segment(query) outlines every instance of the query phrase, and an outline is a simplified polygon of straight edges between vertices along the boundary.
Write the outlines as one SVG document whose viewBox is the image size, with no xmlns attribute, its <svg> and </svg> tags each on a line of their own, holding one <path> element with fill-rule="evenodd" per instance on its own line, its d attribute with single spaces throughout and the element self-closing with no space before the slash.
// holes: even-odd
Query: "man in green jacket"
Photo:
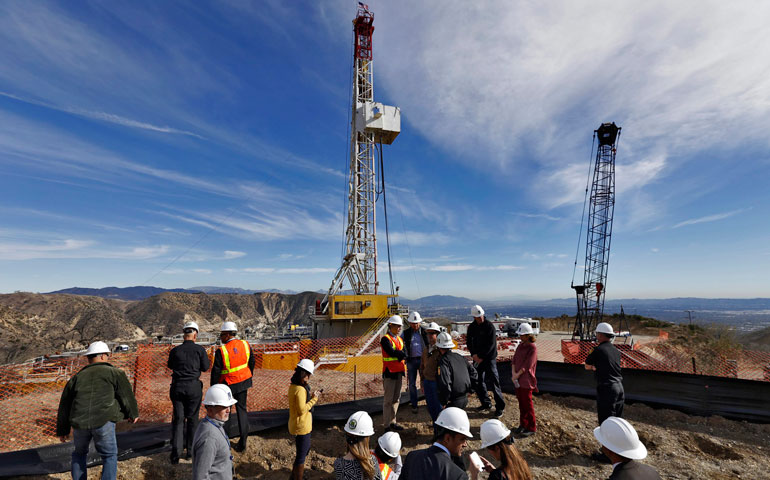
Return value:
<svg viewBox="0 0 770 480">
<path fill-rule="evenodd" d="M 103 464 L 101 480 L 115 480 L 117 473 L 117 442 L 115 432 L 115 423 L 127 418 L 135 424 L 139 418 L 138 406 L 130 384 L 124 372 L 108 363 L 110 349 L 104 342 L 98 341 L 91 344 L 85 353 L 88 358 L 88 364 L 77 373 L 66 385 L 60 400 L 57 419 L 57 434 L 62 442 L 66 442 L 71 429 L 73 429 L 74 450 L 72 456 L 71 472 L 73 480 L 87 480 L 86 460 L 90 442 L 93 438 L 96 451 L 101 455 Z"/>
</svg>

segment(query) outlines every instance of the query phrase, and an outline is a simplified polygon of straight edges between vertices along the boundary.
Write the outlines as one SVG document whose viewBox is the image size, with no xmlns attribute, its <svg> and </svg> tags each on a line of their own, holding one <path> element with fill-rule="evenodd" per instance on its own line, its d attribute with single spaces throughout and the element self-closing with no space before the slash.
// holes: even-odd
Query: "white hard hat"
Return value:
<svg viewBox="0 0 770 480">
<path fill-rule="evenodd" d="M 533 334 L 533 330 L 532 326 L 528 323 L 521 323 L 518 328 L 516 332 L 517 335 L 522 335 Z"/>
<path fill-rule="evenodd" d="M 106 343 L 102 341 L 96 341 L 91 343 L 88 348 L 84 354 L 87 356 L 99 354 L 110 353 L 110 349 Z"/>
<path fill-rule="evenodd" d="M 403 322 L 402 318 L 398 315 L 394 315 L 389 318 L 388 322 L 389 326 L 390 324 L 394 325 L 403 326 Z"/>
<path fill-rule="evenodd" d="M 378 443 L 384 453 L 391 457 L 397 457 L 400 453 L 401 448 L 402 444 L 401 438 L 397 432 L 389 431 L 380 436 L 378 440 Z"/>
<path fill-rule="evenodd" d="M 471 309 L 471 316 L 476 317 L 480 317 L 484 316 L 484 310 L 481 306 L 477 305 L 474 305 Z"/>
<path fill-rule="evenodd" d="M 486 420 L 480 427 L 481 449 L 494 445 L 507 438 L 512 433 L 499 419 Z"/>
<path fill-rule="evenodd" d="M 434 322 L 430 322 L 423 328 L 427 331 L 431 331 L 440 332 L 441 328 L 438 324 Z"/>
<path fill-rule="evenodd" d="M 620 456 L 635 460 L 639 460 L 644 459 L 647 455 L 647 449 L 641 442 L 636 431 L 626 420 L 616 417 L 608 417 L 600 426 L 594 429 L 594 435 L 599 442 L 609 450 Z"/>
<path fill-rule="evenodd" d="M 422 319 L 418 311 L 413 311 L 409 313 L 408 320 L 409 323 L 421 323 Z"/>
<path fill-rule="evenodd" d="M 315 366 L 314 365 L 313 361 L 309 359 L 302 359 L 296 366 L 302 369 L 311 374 L 313 374 Z"/>
<path fill-rule="evenodd" d="M 349 417 L 344 428 L 344 431 L 352 435 L 366 437 L 374 435 L 373 421 L 366 411 L 357 411 Z"/>
<path fill-rule="evenodd" d="M 197 323 L 193 321 L 192 321 L 185 323 L 183 327 L 183 330 L 190 329 L 190 328 L 194 329 L 198 332 L 199 332 L 199 328 Z"/>
<path fill-rule="evenodd" d="M 238 402 L 234 399 L 230 387 L 224 384 L 215 384 L 209 388 L 206 392 L 203 404 L 210 406 L 221 406 L 230 407 Z"/>
<path fill-rule="evenodd" d="M 615 334 L 613 328 L 610 324 L 605 322 L 600 322 L 597 326 L 595 330 L 595 333 L 602 333 L 607 335 L 614 336 Z"/>
<path fill-rule="evenodd" d="M 473 438 L 470 432 L 470 423 L 466 412 L 460 408 L 454 407 L 448 407 L 441 411 L 436 421 L 436 425 L 444 428 L 464 435 L 469 438 Z"/>
<path fill-rule="evenodd" d="M 442 332 L 438 335 L 436 343 L 436 347 L 440 348 L 444 348 L 451 349 L 455 348 L 455 344 L 452 339 L 450 334 L 447 332 Z"/>
<path fill-rule="evenodd" d="M 237 332 L 238 330 L 237 326 L 234 322 L 230 321 L 224 321 L 220 329 L 220 332 Z"/>
</svg>

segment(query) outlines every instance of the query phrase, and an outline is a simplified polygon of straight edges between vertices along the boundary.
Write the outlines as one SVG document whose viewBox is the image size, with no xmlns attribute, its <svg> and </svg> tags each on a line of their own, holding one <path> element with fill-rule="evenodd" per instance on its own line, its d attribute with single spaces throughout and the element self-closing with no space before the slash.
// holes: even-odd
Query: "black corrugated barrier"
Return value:
<svg viewBox="0 0 770 480">
<path fill-rule="evenodd" d="M 657 408 L 669 408 L 700 416 L 717 415 L 732 419 L 770 424 L 770 382 L 646 370 L 623 369 L 626 402 L 641 402 Z M 64 472 L 70 470 L 70 457 L 73 447 L 72 442 L 0 454 L 0 477 L 19 475 L 46 474 Z M 540 361 L 537 366 L 538 387 L 541 393 L 547 393 L 595 397 L 595 385 L 593 373 L 585 370 L 583 365 Z M 162 425 L 118 433 L 119 460 L 169 451 L 170 425 Z M 345 421 L 354 411 L 365 410 L 371 413 L 381 413 L 382 396 L 355 401 L 315 406 L 314 420 Z M 253 412 L 249 414 L 251 433 L 286 425 L 288 421 L 288 410 Z M 511 380 L 511 362 L 498 362 L 498 367 L 503 391 L 514 394 L 514 386 Z M 93 449 L 89 454 L 89 466 L 97 465 L 102 461 Z M 408 393 L 404 392 L 401 399 L 402 404 L 408 402 Z"/>
<path fill-rule="evenodd" d="M 72 441 L 30 449 L 0 454 L 0 477 L 49 474 L 70 471 L 71 454 L 74 447 Z M 140 456 L 146 456 L 170 450 L 170 441 L 171 433 L 170 424 L 135 429 L 117 434 L 118 446 L 118 460 L 124 460 Z M 370 413 L 382 413 L 382 396 L 334 404 L 325 404 L 314 407 L 313 414 L 314 420 L 333 421 L 345 421 L 354 412 L 364 410 Z M 288 424 L 288 409 L 271 411 L 249 412 L 249 421 L 251 434 Z M 101 465 L 101 459 L 91 443 L 87 463 L 89 467 Z M 228 432 L 231 436 L 238 436 L 237 425 L 232 424 Z M 408 392 L 403 392 L 401 399 L 402 404 L 409 402 Z"/>
<path fill-rule="evenodd" d="M 626 402 L 641 402 L 657 408 L 669 408 L 700 416 L 719 415 L 729 419 L 750 421 L 760 423 L 770 423 L 770 382 L 670 372 L 630 369 L 623 369 L 622 373 Z M 541 393 L 574 395 L 595 398 L 595 384 L 593 372 L 585 370 L 584 365 L 540 361 L 537 365 L 538 386 Z M 498 365 L 503 390 L 509 393 L 515 392 L 511 379 L 511 362 L 502 362 Z"/>
</svg>

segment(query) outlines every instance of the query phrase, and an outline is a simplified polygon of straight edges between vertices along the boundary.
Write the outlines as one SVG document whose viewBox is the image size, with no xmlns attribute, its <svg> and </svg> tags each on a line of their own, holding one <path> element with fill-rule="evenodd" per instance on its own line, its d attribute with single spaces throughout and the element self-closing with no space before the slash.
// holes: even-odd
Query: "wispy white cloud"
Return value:
<svg viewBox="0 0 770 480">
<path fill-rule="evenodd" d="M 390 234 L 390 240 L 392 245 L 407 244 L 411 246 L 438 245 L 444 245 L 451 242 L 451 237 L 448 235 L 443 233 L 423 232 L 412 231 L 410 232 L 394 232 Z"/>
<path fill-rule="evenodd" d="M 6 92 L 0 91 L 0 96 L 12 99 L 17 101 L 71 114 L 82 117 L 106 122 L 128 127 L 157 132 L 184 135 L 205 139 L 205 137 L 192 132 L 167 126 L 160 126 L 123 117 L 111 113 L 85 110 L 75 108 L 56 105 L 46 102 L 23 97 Z"/>
<path fill-rule="evenodd" d="M 225 269 L 225 272 L 230 273 L 245 273 L 268 274 L 285 274 L 289 275 L 298 274 L 308 274 L 331 273 L 337 272 L 335 268 L 318 267 L 296 268 L 285 268 L 263 267 L 248 267 L 244 268 L 231 268 Z"/>
<path fill-rule="evenodd" d="M 470 271 L 506 271 L 521 270 L 526 267 L 511 265 L 481 266 L 466 264 L 456 264 L 454 265 L 442 265 L 430 267 L 430 271 L 445 272 Z"/>
<path fill-rule="evenodd" d="M 715 214 L 686 220 L 678 223 L 671 228 L 674 229 L 689 225 L 712 222 L 722 220 L 733 216 L 742 213 L 748 209 L 739 209 L 731 211 L 717 214 Z"/>
<path fill-rule="evenodd" d="M 522 254 L 522 258 L 529 260 L 554 259 L 563 259 L 568 257 L 568 254 L 558 253 L 560 254 L 554 253 L 538 253 L 526 252 Z"/>
<path fill-rule="evenodd" d="M 282 253 L 278 255 L 278 259 L 283 260 L 296 260 L 305 258 L 309 255 L 305 254 L 304 254 Z"/>
<path fill-rule="evenodd" d="M 169 246 L 116 247 L 107 248 L 99 247 L 96 241 L 73 239 L 67 239 L 60 241 L 55 241 L 31 243 L 0 243 L 0 260 L 62 259 L 83 259 L 90 258 L 113 259 L 134 259 L 139 260 L 155 258 L 166 254 L 169 250 Z"/>
<path fill-rule="evenodd" d="M 514 215 L 523 217 L 528 218 L 540 218 L 551 221 L 559 221 L 563 218 L 541 213 L 536 214 L 530 213 L 514 212 Z"/>
<path fill-rule="evenodd" d="M 199 274 L 208 275 L 213 273 L 213 271 L 209 269 L 201 268 L 188 269 L 170 268 L 171 269 L 166 269 L 159 273 L 170 275 L 180 275 Z"/>
<path fill-rule="evenodd" d="M 246 254 L 246 253 L 241 251 L 225 250 L 224 255 L 225 259 L 231 259 L 240 258 L 247 255 Z"/>
</svg>

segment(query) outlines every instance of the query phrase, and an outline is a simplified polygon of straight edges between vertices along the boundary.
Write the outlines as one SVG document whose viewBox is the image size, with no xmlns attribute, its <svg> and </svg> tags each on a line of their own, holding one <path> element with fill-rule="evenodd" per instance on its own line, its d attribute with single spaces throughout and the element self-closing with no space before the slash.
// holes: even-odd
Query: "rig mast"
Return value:
<svg viewBox="0 0 770 480">
<path fill-rule="evenodd" d="M 338 320 L 379 321 L 389 313 L 388 299 L 397 295 L 378 295 L 379 283 L 377 269 L 376 209 L 378 193 L 384 193 L 384 180 L 379 192 L 377 181 L 377 154 L 382 169 L 382 144 L 392 144 L 400 132 L 400 108 L 374 102 L 373 79 L 373 14 L 365 4 L 359 2 L 356 18 L 353 22 L 353 40 L 354 44 L 350 152 L 347 200 L 347 221 L 345 233 L 345 254 L 325 297 L 318 304 L 313 315 L 315 336 L 352 335 L 356 331 L 350 329 L 350 321 L 342 333 L 334 326 Z M 349 283 L 353 295 L 339 295 L 346 278 Z"/>
<path fill-rule="evenodd" d="M 587 234 L 585 252 L 584 281 L 582 285 L 570 285 L 576 291 L 577 303 L 577 315 L 572 340 L 595 340 L 595 326 L 602 321 L 607 277 L 615 199 L 615 164 L 616 148 L 621 128 L 612 123 L 603 123 L 594 133 L 598 140 L 598 144 L 593 173 L 593 179 L 590 192 Z"/>
</svg>

